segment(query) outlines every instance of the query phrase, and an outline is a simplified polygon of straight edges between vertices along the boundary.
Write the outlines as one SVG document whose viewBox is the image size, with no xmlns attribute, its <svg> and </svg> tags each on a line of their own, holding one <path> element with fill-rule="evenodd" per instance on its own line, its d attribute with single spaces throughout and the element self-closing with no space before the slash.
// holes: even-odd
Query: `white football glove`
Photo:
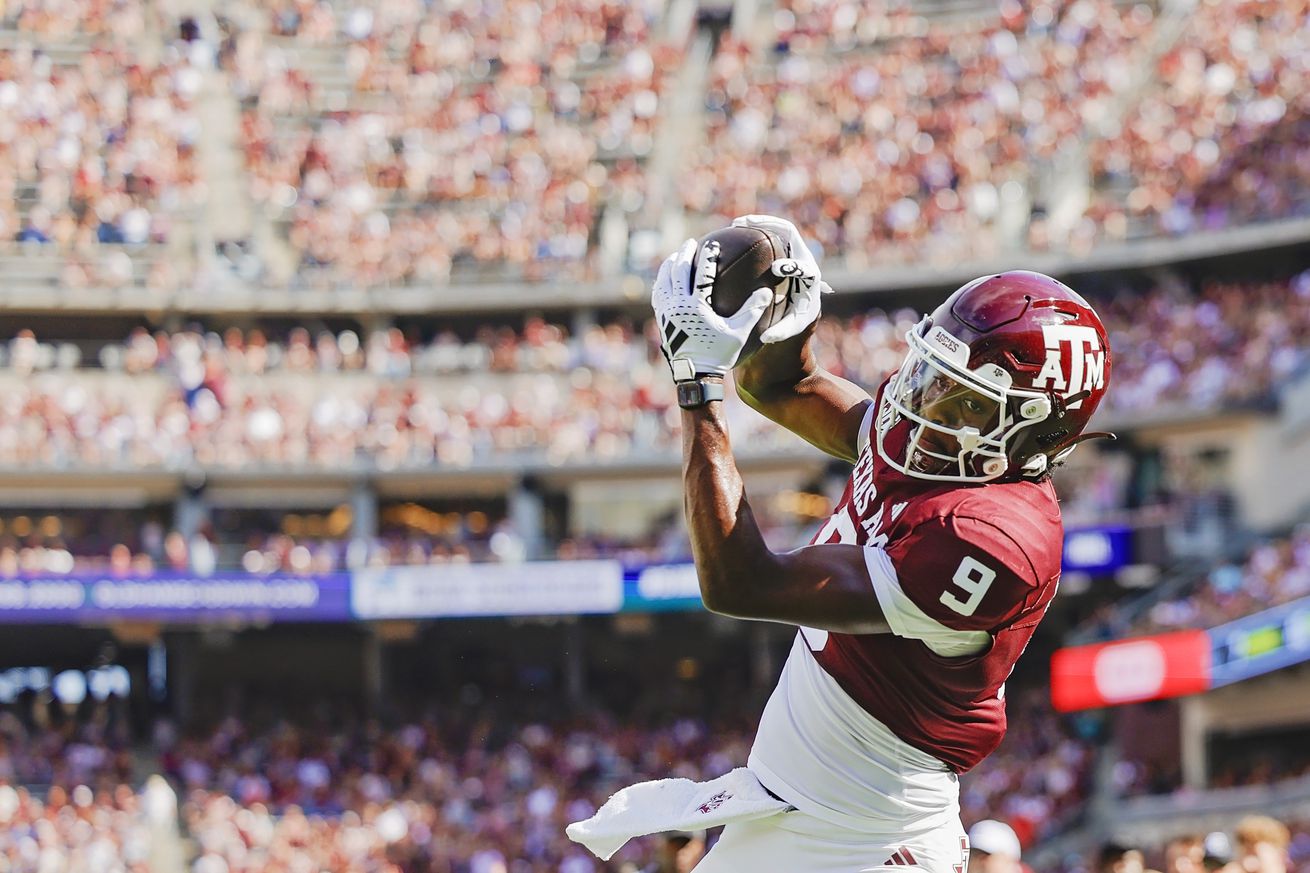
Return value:
<svg viewBox="0 0 1310 873">
<path fill-rule="evenodd" d="M 817 261 L 794 224 L 788 220 L 773 216 L 751 214 L 733 219 L 732 226 L 754 227 L 774 233 L 788 244 L 791 257 L 774 260 L 773 273 L 780 277 L 790 278 L 784 315 L 761 334 L 760 338 L 763 343 L 775 343 L 798 335 L 818 318 L 821 308 L 820 295 L 832 292 L 832 288 L 822 280 Z"/>
<path fill-rule="evenodd" d="M 689 239 L 672 255 L 663 262 L 653 286 L 651 300 L 661 337 L 661 344 L 675 381 L 686 381 L 704 374 L 723 375 L 734 366 L 750 334 L 773 299 L 773 292 L 767 288 L 757 289 L 736 314 L 724 317 L 714 311 L 709 301 L 717 265 L 713 259 L 702 258 L 693 283 L 692 266 L 697 249 L 697 240 Z"/>
</svg>

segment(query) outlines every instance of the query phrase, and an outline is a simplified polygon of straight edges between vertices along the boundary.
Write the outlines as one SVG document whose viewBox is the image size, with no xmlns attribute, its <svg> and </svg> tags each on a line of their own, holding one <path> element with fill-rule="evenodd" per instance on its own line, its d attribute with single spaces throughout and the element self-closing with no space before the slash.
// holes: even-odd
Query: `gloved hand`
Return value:
<svg viewBox="0 0 1310 873">
<path fill-rule="evenodd" d="M 788 244 L 790 257 L 775 260 L 772 268 L 776 276 L 790 278 L 785 313 L 759 336 L 763 343 L 775 343 L 798 335 L 818 318 L 821 308 L 820 295 L 832 292 L 832 288 L 822 280 L 817 261 L 792 222 L 775 216 L 751 214 L 733 219 L 732 225 L 758 228 L 774 233 Z"/>
<path fill-rule="evenodd" d="M 736 314 L 725 317 L 715 312 L 709 301 L 716 265 L 711 259 L 702 259 L 693 282 L 692 267 L 697 249 L 697 240 L 689 239 L 672 255 L 663 262 L 653 286 L 651 300 L 661 337 L 661 344 L 675 381 L 685 381 L 704 374 L 723 375 L 734 366 L 750 334 L 773 299 L 773 291 L 767 288 L 757 289 Z"/>
</svg>

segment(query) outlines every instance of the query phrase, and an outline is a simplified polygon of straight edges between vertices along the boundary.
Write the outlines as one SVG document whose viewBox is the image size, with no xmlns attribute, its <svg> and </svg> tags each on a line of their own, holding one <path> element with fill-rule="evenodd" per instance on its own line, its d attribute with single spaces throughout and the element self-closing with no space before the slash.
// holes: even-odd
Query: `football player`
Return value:
<svg viewBox="0 0 1310 873">
<path fill-rule="evenodd" d="M 961 287 L 909 332 L 907 359 L 873 395 L 819 367 L 813 337 L 823 283 L 815 260 L 792 223 L 768 216 L 747 216 L 735 222 L 779 232 L 805 269 L 791 287 L 789 315 L 762 335 L 765 347 L 736 370 L 737 393 L 757 411 L 855 467 L 840 502 L 809 546 L 783 553 L 768 548 L 755 521 L 733 458 L 722 405 L 725 379 L 771 296 L 758 291 L 735 317 L 719 317 L 691 273 L 696 244 L 692 239 L 662 265 L 651 299 L 662 329 L 673 323 L 686 338 L 667 353 L 682 411 L 685 506 L 692 549 L 706 608 L 726 616 L 794 624 L 800 629 L 775 691 L 766 706 L 747 767 L 791 811 L 727 826 L 696 873 L 846 873 L 884 867 L 916 867 L 940 873 L 963 873 L 969 844 L 959 818 L 958 778 L 995 749 L 1006 731 L 1005 682 L 1055 594 L 1061 568 L 1062 524 L 1050 473 L 1081 439 L 1110 382 L 1111 356 L 1106 331 L 1090 305 L 1069 287 L 1043 274 L 1019 271 L 981 277 Z"/>
</svg>

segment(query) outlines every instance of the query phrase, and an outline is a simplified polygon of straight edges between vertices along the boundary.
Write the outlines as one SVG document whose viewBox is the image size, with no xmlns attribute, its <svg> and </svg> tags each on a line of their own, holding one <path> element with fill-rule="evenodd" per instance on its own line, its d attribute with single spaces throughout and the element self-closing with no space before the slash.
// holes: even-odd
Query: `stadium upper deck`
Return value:
<svg viewBox="0 0 1310 873">
<path fill-rule="evenodd" d="M 14 280 L 10 304 L 29 307 L 34 290 L 66 305 L 95 309 L 179 301 L 183 308 L 278 306 L 289 310 L 476 307 L 458 287 L 538 283 L 537 297 L 579 300 L 581 285 L 613 303 L 641 294 L 625 275 L 647 269 L 672 242 L 750 209 L 781 211 L 798 220 L 824 249 L 825 262 L 857 288 L 881 265 L 909 261 L 933 267 L 1057 250 L 1094 258 L 1116 239 L 1180 234 L 1306 215 L 1307 18 L 1303 0 L 1268 0 L 1152 6 L 1077 0 L 927 18 L 915 6 L 780 8 L 717 38 L 689 26 L 680 4 L 510 4 L 446 14 L 399 2 L 368 13 L 322 5 L 230 10 L 183 19 L 87 3 L 77 30 L 36 3 L 10 9 L 5 97 L 17 111 L 0 165 L 16 196 L 0 228 L 12 241 L 2 263 Z M 258 292 L 286 286 L 290 297 Z"/>
</svg>

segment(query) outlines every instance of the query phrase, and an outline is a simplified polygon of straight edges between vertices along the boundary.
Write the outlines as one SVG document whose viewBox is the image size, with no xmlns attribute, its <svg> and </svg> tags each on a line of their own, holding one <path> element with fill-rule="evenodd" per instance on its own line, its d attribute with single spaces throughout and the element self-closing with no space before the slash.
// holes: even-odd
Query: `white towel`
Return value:
<svg viewBox="0 0 1310 873">
<path fill-rule="evenodd" d="M 774 815 L 792 808 L 789 804 L 769 794 L 752 771 L 743 766 L 709 782 L 696 782 L 682 778 L 658 780 L 635 784 L 617 792 L 589 819 L 568 825 L 566 832 L 570 839 L 583 845 L 602 860 L 608 860 L 631 838 L 661 832 L 681 830 L 697 830 Z"/>
</svg>

